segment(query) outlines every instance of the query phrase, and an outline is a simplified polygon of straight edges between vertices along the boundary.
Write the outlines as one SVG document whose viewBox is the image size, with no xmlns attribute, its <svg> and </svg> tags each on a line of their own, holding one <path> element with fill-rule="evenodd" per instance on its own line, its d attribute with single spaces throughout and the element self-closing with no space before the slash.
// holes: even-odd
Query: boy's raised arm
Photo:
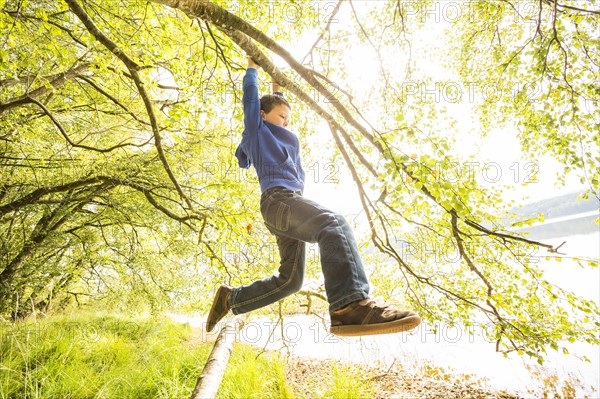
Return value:
<svg viewBox="0 0 600 399">
<path fill-rule="evenodd" d="M 254 62 L 252 58 L 248 57 L 248 68 L 243 79 L 243 95 L 242 99 L 244 114 L 244 135 L 257 133 L 262 121 L 260 110 L 260 100 L 258 88 L 258 73 L 259 65 Z"/>
</svg>

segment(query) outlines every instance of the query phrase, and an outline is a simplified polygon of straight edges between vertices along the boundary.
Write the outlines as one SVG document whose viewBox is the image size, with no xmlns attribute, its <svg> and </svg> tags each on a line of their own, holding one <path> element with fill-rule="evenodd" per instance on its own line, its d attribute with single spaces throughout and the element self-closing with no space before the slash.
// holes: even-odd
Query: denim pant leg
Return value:
<svg viewBox="0 0 600 399">
<path fill-rule="evenodd" d="M 278 276 L 273 276 L 242 287 L 234 288 L 231 303 L 233 313 L 237 314 L 256 309 L 276 301 L 300 289 L 304 272 L 305 251 L 304 242 L 318 243 L 330 311 L 336 310 L 354 301 L 368 297 L 369 285 L 351 228 L 343 217 L 313 202 L 302 197 L 301 193 L 282 188 L 276 188 L 266 191 L 261 198 L 261 211 L 267 228 L 276 235 L 281 256 L 281 264 Z"/>
<path fill-rule="evenodd" d="M 280 266 L 277 274 L 271 276 L 254 282 L 248 285 L 235 288 L 234 287 L 230 301 L 232 313 L 237 314 L 245 313 L 268 305 L 296 292 L 301 289 L 303 281 L 305 268 L 305 248 L 306 244 L 304 242 L 280 235 L 276 235 L 280 256 Z"/>
<path fill-rule="evenodd" d="M 296 236 L 300 239 L 313 243 L 318 243 L 326 293 L 328 299 L 330 311 L 335 311 L 354 301 L 368 298 L 370 287 L 369 283 L 352 229 L 344 217 L 308 199 L 299 196 L 292 201 L 292 212 L 296 211 L 296 215 L 292 217 L 290 223 Z"/>
</svg>

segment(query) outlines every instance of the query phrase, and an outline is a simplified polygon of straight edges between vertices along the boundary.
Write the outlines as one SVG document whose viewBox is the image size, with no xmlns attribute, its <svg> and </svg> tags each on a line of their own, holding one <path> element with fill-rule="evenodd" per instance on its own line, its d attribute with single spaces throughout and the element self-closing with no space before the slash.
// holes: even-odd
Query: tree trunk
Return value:
<svg viewBox="0 0 600 399">
<path fill-rule="evenodd" d="M 215 397 L 223 376 L 230 356 L 232 351 L 238 326 L 238 323 L 227 322 L 221 330 L 216 340 L 212 351 L 198 380 L 195 388 L 190 399 L 206 399 Z"/>
</svg>

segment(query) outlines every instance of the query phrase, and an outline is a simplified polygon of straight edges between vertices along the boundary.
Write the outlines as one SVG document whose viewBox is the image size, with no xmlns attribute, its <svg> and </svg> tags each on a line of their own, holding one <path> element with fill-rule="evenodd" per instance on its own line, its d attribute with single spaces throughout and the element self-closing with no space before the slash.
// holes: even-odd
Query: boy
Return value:
<svg viewBox="0 0 600 399">
<path fill-rule="evenodd" d="M 267 228 L 276 237 L 281 259 L 278 274 L 235 288 L 223 285 L 218 288 L 207 321 L 207 331 L 211 331 L 214 327 L 230 310 L 235 314 L 245 313 L 269 305 L 301 289 L 303 280 L 305 263 L 305 242 L 318 243 L 331 321 L 330 333 L 345 336 L 380 334 L 407 331 L 419 325 L 421 320 L 417 314 L 376 305 L 368 296 L 369 285 L 351 228 L 343 217 L 303 197 L 304 181 L 304 172 L 301 165 L 299 141 L 295 134 L 286 129 L 290 121 L 291 107 L 281 95 L 266 95 L 259 99 L 258 88 L 258 65 L 248 57 L 248 67 L 243 82 L 244 129 L 241 142 L 236 151 L 240 167 L 247 168 L 254 164 L 261 188 L 260 210 Z M 278 85 L 274 83 L 274 91 L 278 92 Z"/>
</svg>

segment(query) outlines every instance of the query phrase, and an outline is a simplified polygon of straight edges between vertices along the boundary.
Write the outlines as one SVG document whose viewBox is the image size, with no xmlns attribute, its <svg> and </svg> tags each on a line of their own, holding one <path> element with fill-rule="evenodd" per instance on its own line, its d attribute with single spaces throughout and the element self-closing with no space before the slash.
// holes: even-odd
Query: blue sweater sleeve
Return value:
<svg viewBox="0 0 600 399">
<path fill-rule="evenodd" d="M 261 126 L 263 122 L 260 111 L 260 100 L 258 88 L 258 71 L 253 68 L 248 68 L 243 79 L 243 95 L 242 99 L 244 115 L 244 130 L 243 135 L 252 134 L 256 134 Z"/>
</svg>

